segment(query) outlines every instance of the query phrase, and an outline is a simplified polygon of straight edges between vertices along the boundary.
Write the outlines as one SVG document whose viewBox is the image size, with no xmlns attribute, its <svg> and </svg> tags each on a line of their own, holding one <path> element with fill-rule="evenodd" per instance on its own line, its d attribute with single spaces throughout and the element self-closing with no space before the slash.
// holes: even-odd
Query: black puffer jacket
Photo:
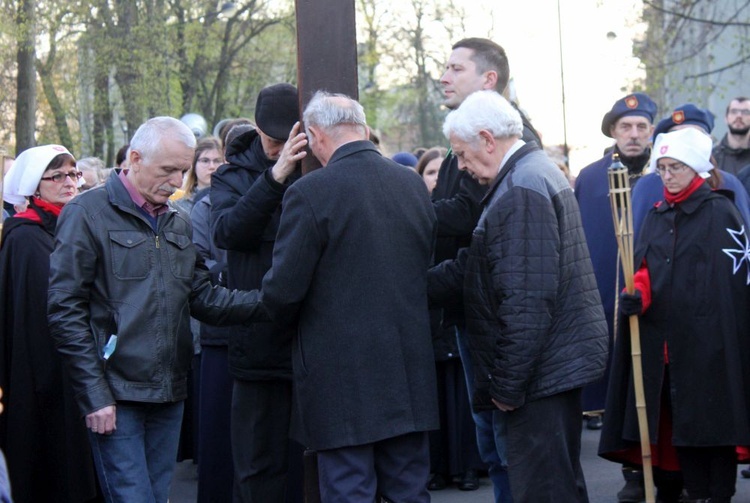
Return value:
<svg viewBox="0 0 750 503">
<path fill-rule="evenodd" d="M 211 196 L 211 224 L 215 245 L 227 250 L 227 284 L 229 288 L 247 290 L 260 288 L 265 274 L 271 267 L 273 249 L 281 213 L 281 202 L 287 186 L 274 181 L 268 170 L 276 163 L 265 156 L 257 131 L 250 131 L 236 138 L 228 147 L 226 156 L 228 162 L 212 175 Z M 281 328 L 270 322 L 262 322 L 233 328 L 229 340 L 229 358 L 230 372 L 237 378 L 251 380 L 291 379 L 291 341 L 295 328 Z"/>
<path fill-rule="evenodd" d="M 469 250 L 464 250 L 455 262 L 442 264 L 433 270 L 430 284 L 431 296 L 446 297 L 463 283 L 467 329 L 475 372 L 476 391 L 472 401 L 476 409 L 492 409 L 491 398 L 517 408 L 530 401 L 580 387 L 601 377 L 607 361 L 607 329 L 582 227 L 578 207 L 569 184 L 559 170 L 534 143 L 529 143 L 513 154 L 503 168 L 483 200 L 484 211 L 474 232 Z"/>
</svg>

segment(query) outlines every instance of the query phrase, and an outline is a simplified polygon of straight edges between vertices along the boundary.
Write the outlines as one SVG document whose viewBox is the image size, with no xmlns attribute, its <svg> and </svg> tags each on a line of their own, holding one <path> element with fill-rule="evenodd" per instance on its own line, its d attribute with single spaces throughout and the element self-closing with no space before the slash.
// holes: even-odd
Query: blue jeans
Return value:
<svg viewBox="0 0 750 503">
<path fill-rule="evenodd" d="M 472 416 L 476 425 L 477 443 L 480 456 L 483 462 L 487 464 L 489 476 L 493 484 L 495 499 L 495 503 L 512 503 L 512 499 L 507 468 L 507 426 L 505 413 L 499 410 L 475 412 L 472 408 Z M 472 400 L 475 391 L 473 367 L 465 329 L 456 327 L 458 347 L 465 373 L 469 400 Z"/>
<path fill-rule="evenodd" d="M 116 430 L 111 436 L 89 433 L 95 465 L 103 494 L 107 502 L 116 502 L 167 503 L 172 476 L 175 466 L 182 419 L 184 402 L 157 404 L 128 402 L 116 404 Z"/>
</svg>

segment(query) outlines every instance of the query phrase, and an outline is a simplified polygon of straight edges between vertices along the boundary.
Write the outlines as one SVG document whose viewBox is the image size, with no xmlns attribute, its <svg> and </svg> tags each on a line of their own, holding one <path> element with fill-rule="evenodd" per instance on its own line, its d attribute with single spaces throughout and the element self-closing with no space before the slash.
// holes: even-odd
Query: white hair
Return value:
<svg viewBox="0 0 750 503">
<path fill-rule="evenodd" d="M 131 151 L 135 150 L 139 152 L 143 158 L 147 160 L 158 150 L 160 141 L 169 134 L 189 147 L 194 149 L 196 145 L 196 139 L 194 134 L 190 128 L 182 122 L 172 117 L 164 116 L 158 116 L 150 119 L 139 127 L 130 142 L 126 158 L 128 158 Z"/>
<path fill-rule="evenodd" d="M 459 108 L 449 113 L 443 125 L 443 133 L 449 140 L 452 135 L 466 142 L 473 143 L 479 140 L 479 131 L 488 130 L 494 138 L 521 138 L 523 131 L 523 125 L 520 113 L 502 96 L 493 90 L 484 90 L 472 93 L 462 103 Z"/>
<path fill-rule="evenodd" d="M 317 91 L 312 98 L 306 107 L 303 114 L 303 119 L 306 130 L 311 125 L 317 126 L 325 130 L 329 131 L 338 126 L 347 125 L 349 126 L 360 127 L 364 133 L 367 126 L 365 113 L 362 105 L 355 100 L 343 94 L 336 94 L 323 91 Z"/>
</svg>

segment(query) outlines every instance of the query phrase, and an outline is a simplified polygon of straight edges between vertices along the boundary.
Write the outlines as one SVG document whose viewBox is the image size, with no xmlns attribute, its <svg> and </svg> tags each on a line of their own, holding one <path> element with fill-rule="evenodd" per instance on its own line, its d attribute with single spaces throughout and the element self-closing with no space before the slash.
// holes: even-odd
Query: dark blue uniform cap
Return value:
<svg viewBox="0 0 750 503">
<path fill-rule="evenodd" d="M 627 116 L 636 115 L 646 117 L 653 124 L 657 109 L 656 105 L 650 97 L 643 93 L 633 93 L 617 101 L 609 112 L 604 117 L 601 128 L 603 135 L 611 138 L 610 128 L 621 118 Z"/>
<path fill-rule="evenodd" d="M 670 116 L 660 121 L 656 127 L 653 136 L 655 139 L 659 134 L 669 132 L 671 128 L 680 125 L 696 125 L 702 128 L 709 135 L 714 127 L 714 116 L 709 110 L 700 108 L 691 103 L 686 103 L 675 108 Z"/>
</svg>

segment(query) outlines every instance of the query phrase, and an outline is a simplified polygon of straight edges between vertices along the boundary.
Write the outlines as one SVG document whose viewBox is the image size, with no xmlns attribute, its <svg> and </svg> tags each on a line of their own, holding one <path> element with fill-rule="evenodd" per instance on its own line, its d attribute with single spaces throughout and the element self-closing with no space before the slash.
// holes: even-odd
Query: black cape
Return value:
<svg viewBox="0 0 750 503">
<path fill-rule="evenodd" d="M 59 357 L 49 335 L 46 312 L 50 255 L 54 245 L 53 235 L 56 218 L 42 211 L 43 224 L 24 218 L 9 218 L 4 222 L 0 258 L 0 304 L 2 311 L 0 318 L 0 386 L 3 390 L 4 413 L 0 417 L 0 445 L 6 456 L 13 495 L 15 503 L 48 501 L 65 502 L 81 502 L 96 497 L 95 474 L 84 420 L 75 404 Z"/>
</svg>

